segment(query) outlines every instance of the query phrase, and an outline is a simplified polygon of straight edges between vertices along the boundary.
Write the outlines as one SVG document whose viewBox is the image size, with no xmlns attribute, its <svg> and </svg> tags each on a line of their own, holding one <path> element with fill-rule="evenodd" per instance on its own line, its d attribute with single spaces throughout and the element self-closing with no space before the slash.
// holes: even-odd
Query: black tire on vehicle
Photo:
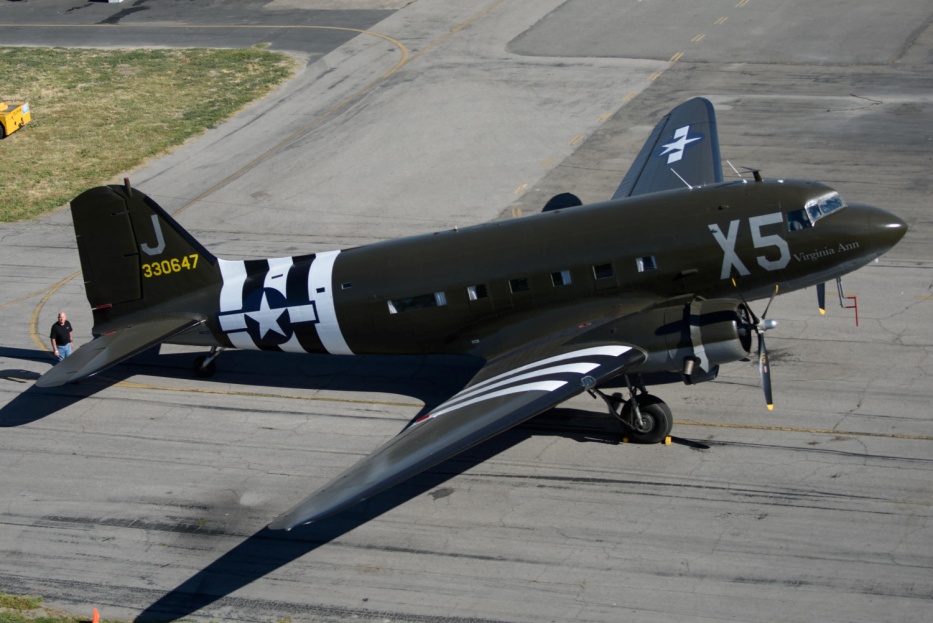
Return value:
<svg viewBox="0 0 933 623">
<path fill-rule="evenodd" d="M 634 443 L 647 444 L 655 444 L 663 442 L 671 432 L 673 421 L 671 410 L 663 401 L 656 397 L 649 395 L 638 396 L 638 407 L 642 417 L 643 426 L 639 427 L 636 422 L 632 430 L 628 432 L 629 440 Z M 631 415 L 632 403 L 628 402 L 623 408 L 623 416 L 627 422 Z M 635 422 L 633 416 L 631 421 Z"/>
</svg>

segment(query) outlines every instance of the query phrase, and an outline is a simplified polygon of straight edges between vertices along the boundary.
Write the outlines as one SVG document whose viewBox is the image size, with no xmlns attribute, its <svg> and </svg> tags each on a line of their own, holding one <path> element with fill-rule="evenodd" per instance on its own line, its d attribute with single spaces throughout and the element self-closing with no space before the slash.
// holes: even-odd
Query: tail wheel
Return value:
<svg viewBox="0 0 933 623">
<path fill-rule="evenodd" d="M 195 359 L 193 368 L 196 375 L 201 378 L 207 378 L 213 376 L 216 371 L 216 366 L 212 357 L 211 361 L 205 365 L 204 364 L 207 359 L 207 355 L 201 355 Z"/>
<path fill-rule="evenodd" d="M 633 404 L 630 400 L 624 405 L 622 416 L 624 422 L 632 422 L 631 430 L 629 434 L 630 441 L 643 444 L 656 444 L 664 441 L 671 432 L 673 421 L 671 410 L 663 401 L 656 397 L 649 395 L 640 395 L 637 400 L 642 422 L 640 426 L 633 412 Z"/>
</svg>

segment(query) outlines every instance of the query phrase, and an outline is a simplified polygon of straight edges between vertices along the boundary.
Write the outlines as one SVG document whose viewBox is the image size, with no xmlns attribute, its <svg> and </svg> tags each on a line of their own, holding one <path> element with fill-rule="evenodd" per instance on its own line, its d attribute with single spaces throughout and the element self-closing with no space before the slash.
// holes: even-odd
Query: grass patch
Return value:
<svg viewBox="0 0 933 623">
<path fill-rule="evenodd" d="M 0 593 L 0 608 L 2 608 L 19 611 L 33 610 L 39 608 L 43 600 L 41 597 L 27 596 L 21 596 L 9 595 L 4 593 Z"/>
<path fill-rule="evenodd" d="M 0 99 L 29 101 L 33 122 L 0 141 L 0 223 L 34 218 L 65 204 L 84 189 L 104 183 L 220 123 L 288 78 L 294 71 L 295 61 L 284 55 L 255 48 L 229 50 L 213 49 L 152 49 L 118 50 L 0 47 L 0 64 L 5 70 Z"/>
<path fill-rule="evenodd" d="M 80 617 L 42 607 L 42 597 L 16 596 L 0 592 L 0 623 L 90 623 L 92 616 Z M 277 619 L 276 623 L 292 623 L 291 616 Z M 100 618 L 101 623 L 121 623 L 120 621 Z"/>
<path fill-rule="evenodd" d="M 86 616 L 76 616 L 50 609 L 41 606 L 43 599 L 39 597 L 10 595 L 5 593 L 0 593 L 0 623 L 90 623 L 92 619 L 90 613 Z M 101 617 L 101 623 L 120 623 L 113 620 L 105 620 Z"/>
<path fill-rule="evenodd" d="M 42 601 L 41 597 L 11 595 L 4 593 L 0 593 L 0 623 L 84 623 L 89 619 L 83 619 L 46 609 L 41 607 Z"/>
</svg>

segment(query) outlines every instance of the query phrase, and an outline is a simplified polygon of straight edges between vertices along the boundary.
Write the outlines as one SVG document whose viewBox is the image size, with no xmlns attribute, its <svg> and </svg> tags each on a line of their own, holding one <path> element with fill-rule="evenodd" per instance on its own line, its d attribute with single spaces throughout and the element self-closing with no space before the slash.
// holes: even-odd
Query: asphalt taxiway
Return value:
<svg viewBox="0 0 933 623">
<path fill-rule="evenodd" d="M 366 32 L 301 48 L 284 34 L 273 47 L 303 53 L 308 63 L 296 78 L 225 124 L 130 176 L 218 256 L 252 258 L 318 251 L 536 212 L 553 193 L 571 191 L 592 202 L 610 196 L 658 117 L 686 98 L 702 95 L 716 103 L 723 156 L 737 167 L 760 167 L 765 177 L 819 179 L 852 200 L 885 207 L 908 221 L 909 235 L 883 259 L 844 279 L 845 292 L 858 298 L 860 323 L 833 302 L 821 318 L 812 291 L 779 296 L 769 314 L 781 324 L 769 334 L 777 408 L 766 412 L 753 363 L 726 365 L 715 383 L 653 387 L 674 410 L 674 445 L 647 447 L 620 444 L 597 403 L 584 396 L 330 521 L 286 533 L 266 531 L 268 521 L 399 431 L 425 405 L 437 404 L 466 381 L 470 368 L 457 359 L 338 358 L 227 352 L 210 381 L 191 379 L 192 350 L 169 348 L 76 386 L 40 392 L 30 385 L 50 364 L 44 338 L 59 308 L 68 310 L 80 344 L 89 339 L 90 319 L 81 278 L 67 209 L 36 222 L 0 226 L 0 490 L 0 592 L 43 594 L 52 607 L 125 619 L 481 621 L 925 621 L 933 594 L 933 444 L 931 359 L 933 144 L 933 12 L 923 0 L 893 0 L 884 12 L 840 0 L 786 3 L 694 1 L 620 3 L 607 0 L 372 3 L 242 2 L 212 16 L 181 3 L 5 3 L 0 9 L 3 44 L 125 45 L 126 32 L 151 32 L 166 45 L 198 45 L 194 38 L 225 32 L 230 46 L 269 42 L 279 25 L 340 25 Z M 256 23 L 266 30 L 212 28 Z"/>
</svg>

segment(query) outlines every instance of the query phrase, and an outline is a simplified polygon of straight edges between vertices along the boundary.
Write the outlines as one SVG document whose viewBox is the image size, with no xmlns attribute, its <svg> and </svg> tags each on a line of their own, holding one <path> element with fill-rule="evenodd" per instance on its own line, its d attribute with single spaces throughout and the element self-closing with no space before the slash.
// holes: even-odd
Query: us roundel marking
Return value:
<svg viewBox="0 0 933 623">
<path fill-rule="evenodd" d="M 246 262 L 219 260 L 223 281 L 219 301 L 218 324 L 236 348 L 250 349 L 274 347 L 291 352 L 306 352 L 295 331 L 295 325 L 313 325 L 322 345 L 330 354 L 353 354 L 344 339 L 337 320 L 333 296 L 333 265 L 339 250 L 301 259 L 297 265 L 291 257 Z M 294 278 L 306 279 L 303 271 L 307 271 L 307 288 L 294 286 Z M 291 293 L 288 287 L 290 273 L 293 285 Z"/>
</svg>

